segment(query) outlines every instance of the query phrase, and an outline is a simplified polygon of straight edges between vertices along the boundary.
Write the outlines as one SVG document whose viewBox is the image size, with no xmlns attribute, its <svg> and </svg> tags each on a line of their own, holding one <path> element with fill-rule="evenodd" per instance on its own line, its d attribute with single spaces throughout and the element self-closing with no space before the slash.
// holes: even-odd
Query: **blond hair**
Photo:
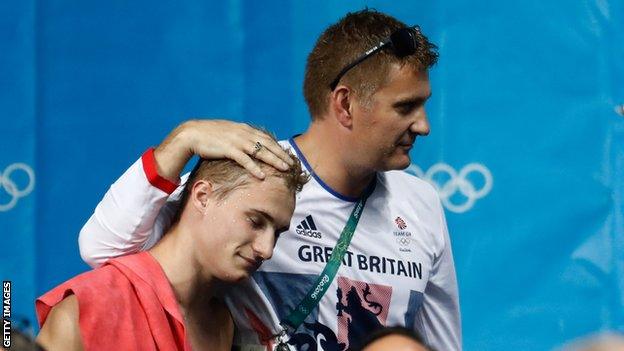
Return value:
<svg viewBox="0 0 624 351">
<path fill-rule="evenodd" d="M 180 198 L 178 211 L 174 219 L 174 223 L 179 221 L 182 212 L 188 201 L 193 185 L 199 180 L 209 180 L 213 185 L 213 194 L 218 201 L 222 201 L 234 190 L 243 186 L 248 185 L 253 177 L 248 171 L 235 161 L 228 159 L 217 159 L 213 160 L 199 159 L 187 180 Z M 292 165 L 285 171 L 281 171 L 255 158 L 255 160 L 258 166 L 263 170 L 267 177 L 277 177 L 283 179 L 285 186 L 293 195 L 302 190 L 303 186 L 307 183 L 310 177 L 308 173 L 304 170 L 298 158 L 289 150 L 282 147 L 285 152 L 289 155 L 292 161 Z M 269 136 L 273 141 L 278 142 L 273 135 L 261 129 L 253 127 Z"/>
</svg>

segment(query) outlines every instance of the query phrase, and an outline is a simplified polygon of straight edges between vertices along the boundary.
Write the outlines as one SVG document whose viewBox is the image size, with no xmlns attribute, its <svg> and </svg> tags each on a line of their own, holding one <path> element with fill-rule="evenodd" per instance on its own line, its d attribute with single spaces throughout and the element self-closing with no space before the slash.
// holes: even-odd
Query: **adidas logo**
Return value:
<svg viewBox="0 0 624 351">
<path fill-rule="evenodd" d="M 320 231 L 318 231 L 316 226 L 311 215 L 308 215 L 305 219 L 301 221 L 299 225 L 296 226 L 295 232 L 300 235 L 308 236 L 314 238 L 321 239 L 322 235 Z"/>
</svg>

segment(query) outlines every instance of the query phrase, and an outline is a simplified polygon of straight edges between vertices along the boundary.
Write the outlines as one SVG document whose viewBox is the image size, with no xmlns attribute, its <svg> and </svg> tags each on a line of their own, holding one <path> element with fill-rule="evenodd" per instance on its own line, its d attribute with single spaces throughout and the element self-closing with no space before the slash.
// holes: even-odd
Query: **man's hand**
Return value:
<svg viewBox="0 0 624 351">
<path fill-rule="evenodd" d="M 206 159 L 219 159 L 226 158 L 231 159 L 238 163 L 259 179 L 264 179 L 265 175 L 257 164 L 252 160 L 252 156 L 280 170 L 287 170 L 292 161 L 287 153 L 267 135 L 250 127 L 246 124 L 223 120 L 191 120 L 183 123 L 173 130 L 155 150 L 154 154 L 160 175 L 170 180 L 177 180 L 183 168 L 194 154 Z M 262 148 L 254 154 L 256 142 L 261 144 Z"/>
</svg>

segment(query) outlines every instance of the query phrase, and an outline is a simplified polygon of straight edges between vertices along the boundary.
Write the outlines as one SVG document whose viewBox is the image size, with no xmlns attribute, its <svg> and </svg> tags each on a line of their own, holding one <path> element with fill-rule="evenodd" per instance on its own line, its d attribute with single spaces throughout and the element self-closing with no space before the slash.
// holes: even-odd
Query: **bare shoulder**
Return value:
<svg viewBox="0 0 624 351">
<path fill-rule="evenodd" d="M 77 297 L 74 295 L 70 295 L 52 308 L 37 338 L 37 342 L 47 350 L 53 351 L 56 350 L 83 350 L 79 324 L 79 306 Z"/>
</svg>

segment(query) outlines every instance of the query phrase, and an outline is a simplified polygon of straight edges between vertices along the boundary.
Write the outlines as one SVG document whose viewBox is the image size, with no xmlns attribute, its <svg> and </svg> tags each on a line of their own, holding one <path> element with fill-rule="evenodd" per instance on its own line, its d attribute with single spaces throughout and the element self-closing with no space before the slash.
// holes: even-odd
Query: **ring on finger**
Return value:
<svg viewBox="0 0 624 351">
<path fill-rule="evenodd" d="M 257 141 L 254 146 L 254 149 L 252 153 L 251 152 L 251 157 L 253 157 L 255 158 L 257 154 L 263 147 L 263 145 L 258 141 Z"/>
</svg>

